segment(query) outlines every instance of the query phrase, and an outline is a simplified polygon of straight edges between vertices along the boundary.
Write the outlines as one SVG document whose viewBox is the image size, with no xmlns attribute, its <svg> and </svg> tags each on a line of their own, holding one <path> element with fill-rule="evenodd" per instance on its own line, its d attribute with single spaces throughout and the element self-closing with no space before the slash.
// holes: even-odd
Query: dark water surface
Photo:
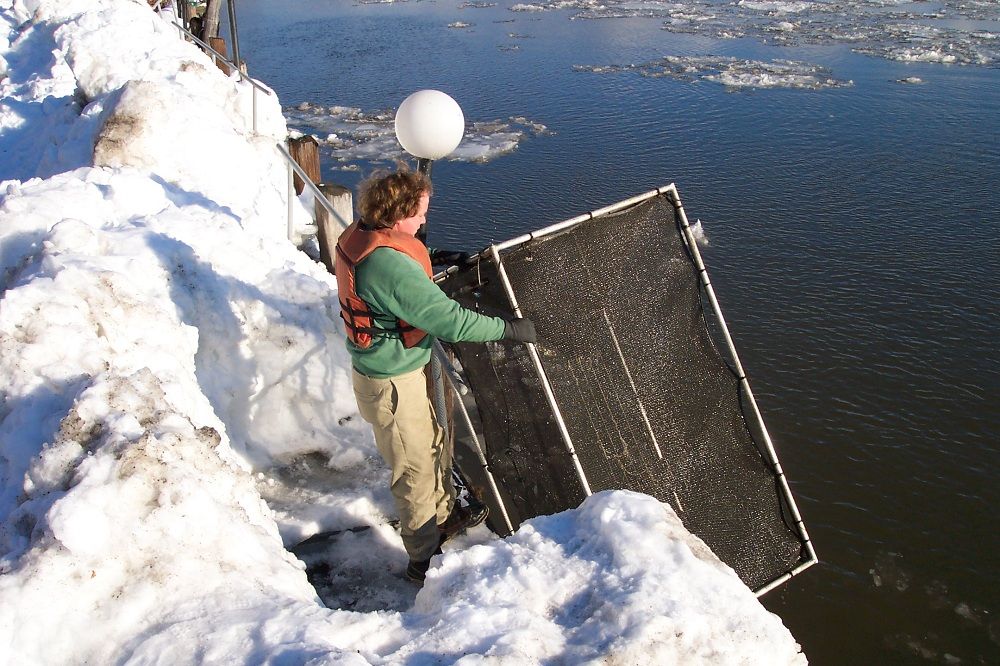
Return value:
<svg viewBox="0 0 1000 666">
<path fill-rule="evenodd" d="M 475 249 L 675 181 L 691 219 L 701 218 L 711 245 L 702 251 L 769 429 L 822 562 L 763 599 L 784 620 L 813 664 L 1000 663 L 1000 564 L 998 526 L 1000 451 L 1000 313 L 1000 68 L 893 62 L 852 53 L 848 46 L 773 47 L 751 39 L 727 40 L 665 32 L 659 19 L 570 20 L 571 12 L 513 13 L 505 8 L 459 9 L 460 0 L 355 6 L 331 0 L 244 0 L 239 3 L 240 42 L 251 73 L 276 89 L 283 102 L 389 109 L 420 88 L 440 88 L 459 100 L 469 121 L 522 116 L 544 124 L 554 133 L 526 139 L 515 152 L 484 164 L 441 162 L 434 166 L 436 194 L 430 215 L 432 244 Z M 853 86 L 820 90 L 775 89 L 732 92 L 715 83 L 574 71 L 572 66 L 642 63 L 667 55 L 709 55 L 765 60 L 796 59 L 822 65 Z M 333 171 L 325 177 L 353 186 L 360 175 Z M 457 20 L 475 24 L 469 29 L 446 28 Z M 900 84 L 906 77 L 920 77 L 922 85 Z"/>
</svg>

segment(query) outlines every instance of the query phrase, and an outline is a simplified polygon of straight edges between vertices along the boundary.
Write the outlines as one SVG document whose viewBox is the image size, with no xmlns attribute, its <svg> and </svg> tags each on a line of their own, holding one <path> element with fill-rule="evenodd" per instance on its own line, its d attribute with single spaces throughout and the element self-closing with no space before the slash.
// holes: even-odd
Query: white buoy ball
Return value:
<svg viewBox="0 0 1000 666">
<path fill-rule="evenodd" d="M 407 152 L 416 157 L 434 160 L 442 158 L 451 153 L 460 143 L 464 133 L 465 120 L 463 112 L 457 102 L 447 94 L 436 90 L 420 90 L 410 95 L 400 104 L 395 117 L 395 131 L 398 141 Z"/>
</svg>

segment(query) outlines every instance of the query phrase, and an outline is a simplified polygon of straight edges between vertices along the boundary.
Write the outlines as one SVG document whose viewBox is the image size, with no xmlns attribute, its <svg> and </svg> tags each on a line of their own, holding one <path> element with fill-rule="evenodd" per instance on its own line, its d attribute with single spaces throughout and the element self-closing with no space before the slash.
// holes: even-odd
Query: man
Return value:
<svg viewBox="0 0 1000 666">
<path fill-rule="evenodd" d="M 403 169 L 391 174 L 377 174 L 361 184 L 358 205 L 361 218 L 342 233 L 336 248 L 335 266 L 341 309 L 353 366 L 353 386 L 361 416 L 373 426 L 378 451 L 391 469 L 391 489 L 400 517 L 401 536 L 410 561 L 405 574 L 413 581 L 423 582 L 432 556 L 441 552 L 439 547 L 447 538 L 486 519 L 486 507 L 474 513 L 456 503 L 450 475 L 452 456 L 436 421 L 426 388 L 425 372 L 435 337 L 450 342 L 485 342 L 504 338 L 521 342 L 535 342 L 534 324 L 525 318 L 509 321 L 472 312 L 446 296 L 432 280 L 431 260 L 426 248 L 415 236 L 426 220 L 432 185 L 425 175 Z"/>
</svg>

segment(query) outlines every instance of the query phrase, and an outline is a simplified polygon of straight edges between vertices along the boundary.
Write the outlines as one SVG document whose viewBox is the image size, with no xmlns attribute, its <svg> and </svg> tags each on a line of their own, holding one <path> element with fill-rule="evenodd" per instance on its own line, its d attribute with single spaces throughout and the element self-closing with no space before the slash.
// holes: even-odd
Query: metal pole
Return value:
<svg viewBox="0 0 1000 666">
<path fill-rule="evenodd" d="M 257 123 L 258 113 L 257 91 L 256 87 L 252 87 L 252 126 L 254 134 L 258 133 L 258 121 Z"/>
<path fill-rule="evenodd" d="M 540 380 L 546 397 L 567 450 L 571 457 L 579 479 L 583 488 L 585 495 L 589 497 L 592 493 L 587 479 L 574 447 L 547 376 L 542 365 L 536 348 L 533 343 L 524 343 L 527 349 Z M 522 314 L 503 265 L 500 260 L 497 245 L 490 246 L 493 258 L 496 263 L 500 277 L 515 315 L 520 318 Z"/>
<path fill-rule="evenodd" d="M 288 240 L 291 241 L 294 233 L 293 210 L 293 202 L 295 198 L 294 189 L 294 180 L 293 175 L 292 162 L 288 162 L 287 175 L 287 232 Z"/>
<path fill-rule="evenodd" d="M 432 160 L 425 158 L 417 158 L 417 168 L 418 172 L 425 175 L 430 181 L 432 166 Z M 415 237 L 419 240 L 426 246 L 427 244 L 428 226 L 427 222 L 417 230 Z"/>
<path fill-rule="evenodd" d="M 284 157 L 290 169 L 294 170 L 302 180 L 305 185 L 331 216 L 335 220 L 345 229 L 351 224 L 351 220 L 345 220 L 329 201 L 326 197 L 312 181 L 302 168 L 294 161 L 287 149 L 282 143 L 277 143 L 276 147 Z M 291 192 L 294 192 L 294 184 L 289 186 Z M 293 183 L 291 176 L 289 183 Z"/>
<path fill-rule="evenodd" d="M 483 470 L 509 533 L 513 533 L 513 527 L 504 503 L 476 432 L 467 409 L 453 377 L 449 373 L 448 380 L 455 395 L 464 424 L 468 431 Z M 435 352 L 443 353 L 437 346 Z"/>
<path fill-rule="evenodd" d="M 435 415 L 436 419 L 444 434 L 446 442 L 449 436 L 448 427 L 448 419 L 444 388 L 444 382 L 442 364 L 440 359 L 436 353 L 432 353 L 431 358 L 431 374 L 434 391 L 433 399 Z"/>
<path fill-rule="evenodd" d="M 816 563 L 818 559 L 782 469 L 778 461 L 776 452 L 754 397 L 747 377 L 739 358 L 703 261 L 675 186 L 671 185 L 664 191 L 679 216 L 683 233 L 713 311 L 719 322 L 722 333 L 735 366 L 741 386 L 746 392 L 755 418 L 764 438 L 765 445 L 783 494 L 787 502 L 794 521 L 801 534 L 809 559 L 803 567 Z"/>
<path fill-rule="evenodd" d="M 240 55 L 237 24 L 235 10 L 235 0 L 228 0 L 228 15 L 230 27 L 230 33 L 233 50 L 233 59 L 237 70 L 241 71 L 242 61 Z"/>
<path fill-rule="evenodd" d="M 434 348 L 434 352 L 442 364 L 444 370 L 457 391 L 463 396 L 469 394 L 469 389 L 466 383 L 452 363 L 446 354 L 439 341 L 435 341 Z"/>
</svg>

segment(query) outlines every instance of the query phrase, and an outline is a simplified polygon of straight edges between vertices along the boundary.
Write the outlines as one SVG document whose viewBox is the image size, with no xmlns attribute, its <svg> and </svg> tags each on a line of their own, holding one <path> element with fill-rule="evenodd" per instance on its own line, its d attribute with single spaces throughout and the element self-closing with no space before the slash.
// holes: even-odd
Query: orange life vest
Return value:
<svg viewBox="0 0 1000 666">
<path fill-rule="evenodd" d="M 395 328 L 385 329 L 374 327 L 372 313 L 367 303 L 358 297 L 356 290 L 355 268 L 377 248 L 388 247 L 400 252 L 413 259 L 421 265 L 428 277 L 432 278 L 432 266 L 426 246 L 413 236 L 392 229 L 363 227 L 357 220 L 341 234 L 336 246 L 336 255 L 334 264 L 342 317 L 345 323 L 347 336 L 350 341 L 362 349 L 369 348 L 375 336 L 398 335 L 406 348 L 415 347 L 427 334 L 398 318 Z"/>
</svg>

